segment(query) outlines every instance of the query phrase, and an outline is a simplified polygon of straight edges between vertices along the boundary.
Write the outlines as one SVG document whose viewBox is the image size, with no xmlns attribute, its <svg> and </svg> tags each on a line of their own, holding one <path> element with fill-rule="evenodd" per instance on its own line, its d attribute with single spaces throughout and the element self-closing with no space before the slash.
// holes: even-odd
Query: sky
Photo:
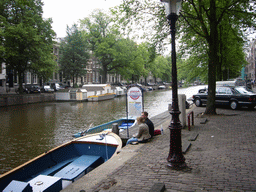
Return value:
<svg viewBox="0 0 256 192">
<path fill-rule="evenodd" d="M 64 0 L 41 0 L 44 2 L 43 11 L 43 17 L 46 18 L 52 18 L 53 21 L 52 26 L 53 30 L 57 33 L 57 37 L 65 37 L 66 35 L 66 29 L 67 25 L 70 26 L 74 24 L 74 23 L 78 23 L 79 19 L 82 19 L 88 16 L 95 9 L 100 9 L 107 10 L 111 7 L 113 7 L 122 3 L 122 0 L 70 0 L 72 1 Z"/>
</svg>

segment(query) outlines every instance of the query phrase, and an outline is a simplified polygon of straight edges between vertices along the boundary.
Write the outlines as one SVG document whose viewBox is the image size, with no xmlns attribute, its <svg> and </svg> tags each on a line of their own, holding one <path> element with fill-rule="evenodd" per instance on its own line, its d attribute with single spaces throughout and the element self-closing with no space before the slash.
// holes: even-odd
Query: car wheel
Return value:
<svg viewBox="0 0 256 192">
<path fill-rule="evenodd" d="M 200 99 L 196 99 L 195 101 L 195 105 L 198 107 L 202 106 L 202 103 Z"/>
<path fill-rule="evenodd" d="M 230 108 L 234 110 L 238 108 L 238 103 L 235 101 L 231 101 L 230 104 Z"/>
</svg>

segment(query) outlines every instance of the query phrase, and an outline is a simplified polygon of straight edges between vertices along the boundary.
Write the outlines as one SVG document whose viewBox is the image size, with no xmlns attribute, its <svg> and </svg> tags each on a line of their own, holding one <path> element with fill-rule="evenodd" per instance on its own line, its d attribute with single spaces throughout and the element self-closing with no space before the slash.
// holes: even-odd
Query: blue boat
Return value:
<svg viewBox="0 0 256 192">
<path fill-rule="evenodd" d="M 73 140 L 55 148 L 43 154 L 4 174 L 0 175 L 0 191 L 8 192 L 13 191 L 35 192 L 36 191 L 47 192 L 51 191 L 56 192 L 60 191 L 83 176 L 108 160 L 120 150 L 122 146 L 122 142 L 119 136 L 111 132 L 104 131 L 100 133 L 87 135 Z"/>
<path fill-rule="evenodd" d="M 128 128 L 130 128 L 136 124 L 136 122 L 135 118 L 131 117 L 127 118 L 123 118 L 116 120 L 103 124 L 90 128 L 89 129 L 85 131 L 79 132 L 73 135 L 73 137 L 77 138 L 83 136 L 87 134 L 97 133 L 106 130 L 111 130 L 114 123 L 117 123 L 120 131 L 122 131 Z"/>
</svg>

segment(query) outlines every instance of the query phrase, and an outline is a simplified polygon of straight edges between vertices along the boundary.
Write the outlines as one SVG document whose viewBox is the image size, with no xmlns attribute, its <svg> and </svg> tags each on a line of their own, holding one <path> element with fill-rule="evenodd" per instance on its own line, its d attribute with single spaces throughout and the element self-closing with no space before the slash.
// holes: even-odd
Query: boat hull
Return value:
<svg viewBox="0 0 256 192">
<path fill-rule="evenodd" d="M 71 141 L 55 148 L 8 172 L 0 176 L 0 191 L 5 189 L 10 191 L 19 185 L 25 186 L 27 185 L 32 187 L 32 191 L 38 191 L 37 187 L 41 187 L 39 191 L 50 190 L 49 187 L 55 188 L 52 191 L 59 191 L 59 182 L 61 181 L 61 190 L 67 186 L 103 163 L 108 160 L 120 150 L 122 146 L 122 141 L 116 134 L 109 132 L 101 132 L 101 133 L 85 136 Z M 54 181 L 54 183 L 49 186 L 44 186 L 44 184 L 50 183 Z M 34 183 L 40 184 L 38 186 Z M 46 187 L 46 189 L 41 188 Z"/>
<path fill-rule="evenodd" d="M 88 101 L 95 102 L 107 100 L 114 99 L 115 95 L 116 94 L 107 94 L 109 95 L 96 96 L 92 97 L 88 97 Z"/>
<path fill-rule="evenodd" d="M 82 136 L 86 134 L 98 133 L 99 132 L 106 130 L 111 130 L 113 125 L 113 124 L 117 123 L 120 130 L 121 131 L 125 129 L 133 127 L 136 123 L 136 122 L 135 118 L 131 118 L 125 119 L 126 118 L 123 118 L 116 120 L 108 122 L 109 123 L 102 124 L 89 129 L 84 132 L 79 132 L 73 135 L 73 137 L 77 138 Z"/>
</svg>

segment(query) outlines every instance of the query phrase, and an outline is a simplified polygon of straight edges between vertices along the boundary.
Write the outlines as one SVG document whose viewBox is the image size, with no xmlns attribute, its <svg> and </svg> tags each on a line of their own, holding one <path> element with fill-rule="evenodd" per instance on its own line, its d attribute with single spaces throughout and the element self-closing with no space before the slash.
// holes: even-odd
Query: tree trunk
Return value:
<svg viewBox="0 0 256 192">
<path fill-rule="evenodd" d="M 214 115 L 216 114 L 215 102 L 216 82 L 216 66 L 220 66 L 218 64 L 219 61 L 218 56 L 218 36 L 216 12 L 216 4 L 215 0 L 211 0 L 210 3 L 210 15 L 209 19 L 210 23 L 210 37 L 208 41 L 209 43 L 209 54 L 208 73 L 208 95 L 207 104 L 205 112 L 205 114 L 209 114 Z"/>
<path fill-rule="evenodd" d="M 219 52 L 220 54 L 218 55 L 219 59 L 219 65 L 216 67 L 218 68 L 217 71 L 217 75 L 216 73 L 217 77 L 217 81 L 221 81 L 223 78 L 222 63 L 223 65 L 223 50 L 222 35 L 222 26 L 220 26 L 219 29 L 219 33 L 220 33 L 219 37 L 219 41 L 217 42 L 221 42 L 219 44 Z"/>
<path fill-rule="evenodd" d="M 75 88 L 75 79 L 74 74 L 72 78 L 73 82 L 73 88 Z"/>
<path fill-rule="evenodd" d="M 106 84 L 107 80 L 107 67 L 103 65 L 103 70 L 102 79 L 102 83 L 105 84 Z"/>
<path fill-rule="evenodd" d="M 20 94 L 24 94 L 23 88 L 22 83 L 23 85 L 23 73 L 22 72 L 18 72 L 18 78 L 19 80 L 18 79 L 19 83 L 18 93 Z"/>
</svg>

